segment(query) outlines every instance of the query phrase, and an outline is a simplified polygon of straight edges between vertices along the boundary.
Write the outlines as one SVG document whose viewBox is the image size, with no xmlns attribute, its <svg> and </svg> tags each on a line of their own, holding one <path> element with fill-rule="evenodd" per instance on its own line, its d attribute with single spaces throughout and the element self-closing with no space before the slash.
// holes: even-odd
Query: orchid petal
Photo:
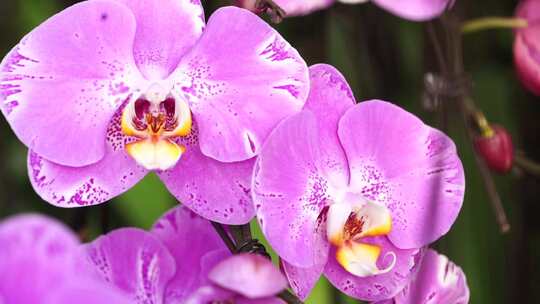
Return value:
<svg viewBox="0 0 540 304">
<path fill-rule="evenodd" d="M 139 69 L 146 78 L 152 80 L 166 78 L 177 66 L 180 60 L 193 46 L 202 34 L 205 24 L 203 8 L 199 0 L 115 0 L 127 6 L 132 12 L 135 17 L 137 28 L 133 48 L 134 59 Z"/>
<path fill-rule="evenodd" d="M 441 15 L 448 7 L 452 5 L 454 0 L 401 0 L 397 1 L 393 0 L 371 0 L 377 5 L 402 18 L 414 21 L 426 21 L 432 19 Z"/>
<path fill-rule="evenodd" d="M 469 303 L 469 290 L 465 276 L 461 268 L 452 263 L 446 256 L 442 255 L 431 249 L 428 249 L 419 268 L 418 272 L 412 282 L 400 293 L 394 299 L 394 303 L 399 304 L 417 304 L 440 303 L 465 304 Z"/>
<path fill-rule="evenodd" d="M 315 286 L 321 275 L 325 267 L 325 264 L 315 265 L 311 267 L 307 268 L 303 268 L 294 266 L 288 263 L 284 260 L 281 260 L 282 264 L 282 267 L 291 287 L 294 292 L 302 301 L 306 300 Z"/>
<path fill-rule="evenodd" d="M 83 166 L 95 163 L 103 158 L 107 150 L 105 141 L 108 124 L 116 111 L 131 94 L 135 93 L 143 80 L 134 62 L 132 46 L 135 33 L 135 20 L 132 13 L 124 6 L 112 0 L 82 1 L 49 19 L 26 36 L 4 59 L 0 65 L 0 107 L 17 136 L 28 147 L 43 157 L 58 164 L 72 166 Z"/>
<path fill-rule="evenodd" d="M 50 162 L 30 149 L 28 156 L 28 171 L 32 185 L 37 193 L 46 201 L 56 206 L 69 208 L 100 204 L 128 190 L 146 175 L 147 170 L 137 165 L 131 157 L 125 153 L 125 143 L 130 140 L 124 136 L 119 128 L 121 108 L 111 121 L 107 132 L 106 153 L 103 159 L 94 164 L 83 167 L 69 167 Z"/>
<path fill-rule="evenodd" d="M 49 291 L 61 286 L 75 278 L 75 254 L 78 244 L 76 236 L 63 225 L 48 218 L 38 215 L 19 215 L 0 223 L 0 297 L 6 303 L 41 303 L 42 299 L 46 299 Z"/>
<path fill-rule="evenodd" d="M 463 168 L 452 140 L 442 133 L 423 124 L 418 118 L 394 105 L 380 101 L 369 101 L 361 103 L 350 110 L 341 118 L 339 129 L 339 135 L 346 152 L 351 170 L 351 187 L 355 192 L 362 193 L 366 199 L 386 206 L 391 211 L 392 221 L 392 230 L 389 235 L 390 240 L 399 248 L 418 248 L 434 241 L 447 232 L 455 220 L 463 203 L 465 182 Z"/>
<path fill-rule="evenodd" d="M 143 230 L 132 228 L 122 228 L 100 237 L 91 243 L 85 245 L 81 248 L 86 254 L 86 259 L 90 267 L 106 282 L 126 292 L 134 303 L 155 304 L 160 304 L 164 302 L 166 285 L 175 274 L 175 262 L 165 246 L 153 235 Z"/>
<path fill-rule="evenodd" d="M 221 239 L 216 234 L 210 222 L 198 216 L 184 206 L 179 206 L 166 213 L 156 223 L 150 232 L 159 239 L 167 248 L 176 262 L 176 274 L 168 281 L 165 298 L 165 303 L 183 303 L 189 295 L 202 286 L 209 283 L 207 276 L 210 269 L 227 256 L 231 255 Z"/>
<path fill-rule="evenodd" d="M 190 53 L 186 54 L 172 77 L 176 94 L 186 99 L 189 103 L 195 118 L 199 125 L 200 147 L 204 155 L 223 162 L 230 162 L 246 160 L 257 155 L 262 144 L 271 131 L 283 118 L 300 111 L 307 96 L 309 85 L 307 66 L 296 50 L 289 45 L 275 30 L 255 15 L 245 10 L 233 7 L 226 7 L 218 10 L 211 16 L 204 34 Z"/>
<path fill-rule="evenodd" d="M 209 279 L 214 283 L 223 288 L 234 291 L 250 299 L 262 298 L 276 295 L 287 287 L 287 282 L 285 278 L 277 268 L 265 257 L 254 254 L 237 254 L 217 264 L 209 274 Z"/>
<path fill-rule="evenodd" d="M 333 285 L 344 293 L 357 299 L 368 301 L 377 301 L 387 299 L 393 297 L 407 285 L 417 270 L 417 265 L 424 252 L 420 249 L 402 250 L 395 247 L 388 241 L 386 237 L 372 237 L 361 240 L 364 242 L 381 248 L 380 257 L 377 262 L 377 266 L 380 270 L 386 268 L 391 260 L 388 254 L 395 253 L 395 265 L 385 273 L 364 277 L 360 277 L 350 273 L 341 266 L 335 258 L 336 248 L 332 246 L 331 256 L 328 260 L 324 273 Z"/>
<path fill-rule="evenodd" d="M 255 205 L 259 206 L 258 217 L 265 234 L 274 248 L 284 260 L 295 266 L 308 267 L 325 263 L 328 250 L 328 245 L 321 227 L 320 216 L 323 209 L 328 203 L 332 189 L 346 187 L 349 179 L 348 164 L 337 134 L 339 119 L 355 102 L 350 88 L 341 74 L 333 67 L 321 64 L 310 67 L 311 88 L 304 112 L 286 120 L 277 127 L 267 141 L 258 159 L 254 174 L 253 186 Z M 282 235 L 292 235 L 291 239 L 283 240 Z"/>
<path fill-rule="evenodd" d="M 255 166 L 253 181 L 253 198 L 257 210 L 257 214 L 261 228 L 272 247 L 284 260 L 298 267 L 309 267 L 316 264 L 325 264 L 329 247 L 320 218 L 321 213 L 328 203 L 328 183 L 319 173 L 318 165 L 319 147 L 319 141 L 316 118 L 310 111 L 306 110 L 285 120 L 274 130 L 264 146 Z"/>
<path fill-rule="evenodd" d="M 170 191 L 177 199 L 196 213 L 205 218 L 216 222 L 239 225 L 248 223 L 255 215 L 250 194 L 250 181 L 253 168 L 254 160 L 231 163 L 223 163 L 206 156 L 200 151 L 198 133 L 195 125 L 189 137 L 179 139 L 179 144 L 187 148 L 181 159 L 173 169 L 158 173 L 160 177 Z"/>
</svg>

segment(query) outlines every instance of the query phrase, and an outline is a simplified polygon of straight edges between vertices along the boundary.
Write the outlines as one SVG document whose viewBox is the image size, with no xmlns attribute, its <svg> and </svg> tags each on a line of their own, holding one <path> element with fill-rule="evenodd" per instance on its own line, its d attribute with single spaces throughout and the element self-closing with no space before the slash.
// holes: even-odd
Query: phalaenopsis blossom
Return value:
<svg viewBox="0 0 540 304">
<path fill-rule="evenodd" d="M 469 290 L 465 275 L 460 267 L 451 262 L 446 256 L 442 255 L 431 249 L 428 249 L 425 254 L 419 267 L 418 271 L 411 282 L 397 295 L 393 299 L 380 302 L 376 304 L 430 304 L 441 303 L 464 304 L 469 303 Z"/>
<path fill-rule="evenodd" d="M 177 207 L 164 215 L 149 232 L 133 228 L 127 228 L 116 230 L 99 238 L 85 246 L 86 259 L 89 265 L 103 281 L 124 291 L 132 299 L 133 303 L 147 304 L 176 303 L 283 303 L 274 296 L 287 287 L 287 280 L 265 257 L 246 254 L 233 256 L 215 232 L 210 223 L 183 207 Z"/>
<path fill-rule="evenodd" d="M 464 172 L 453 141 L 441 132 L 426 125 L 418 118 L 393 104 L 376 100 L 362 102 L 356 105 L 351 91 L 345 79 L 331 66 L 317 65 L 310 68 L 311 90 L 304 111 L 283 121 L 271 134 L 262 149 L 254 168 L 253 193 L 258 218 L 264 233 L 272 246 L 283 260 L 284 269 L 293 288 L 301 298 L 305 299 L 322 272 L 338 289 L 351 296 L 362 300 L 377 301 L 393 297 L 406 286 L 415 272 L 424 247 L 446 233 L 454 222 L 463 203 L 464 191 Z"/>
<path fill-rule="evenodd" d="M 177 207 L 164 215 L 154 226 L 150 232 L 135 228 L 124 228 L 113 231 L 88 244 L 80 245 L 73 233 L 55 221 L 41 216 L 25 215 L 9 219 L 0 225 L 0 275 L 0 303 L 44 303 L 48 304 L 79 303 L 157 304 L 176 303 L 191 303 L 195 304 L 210 303 L 284 303 L 275 296 L 287 287 L 287 280 L 275 266 L 265 257 L 249 254 L 232 255 L 207 221 L 183 207 Z"/>
<path fill-rule="evenodd" d="M 269 133 L 282 119 L 301 110 L 308 92 L 308 69 L 302 58 L 276 31 L 254 14 L 235 7 L 221 8 L 212 15 L 206 25 L 200 0 L 88 0 L 70 7 L 47 20 L 30 33 L 5 57 L 0 66 L 0 107 L 18 138 L 29 148 L 28 169 L 32 185 L 44 200 L 61 207 L 77 207 L 102 203 L 129 189 L 150 171 L 156 171 L 171 192 L 188 207 L 204 217 L 227 224 L 244 224 L 254 216 L 250 195 L 250 177 L 255 156 Z"/>
<path fill-rule="evenodd" d="M 514 46 L 514 59 L 518 75 L 525 87 L 535 94 L 540 96 L 540 8 L 540 0 L 524 0 L 519 5 L 516 13 L 517 17 L 523 18 L 527 20 L 528 26 L 524 28 L 516 30 L 516 36 Z"/>
<path fill-rule="evenodd" d="M 63 304 L 79 303 L 84 304 L 107 303 L 131 304 L 130 298 L 120 290 L 108 285 L 92 275 L 91 271 L 85 271 L 78 261 L 80 254 L 80 246 L 76 236 L 66 227 L 56 221 L 40 215 L 26 214 L 10 218 L 0 223 L 0 303 L 6 304 L 17 303 Z"/>
<path fill-rule="evenodd" d="M 446 9 L 452 5 L 455 0 L 371 0 L 371 2 L 393 14 L 405 19 L 416 21 L 424 21 L 432 19 L 442 14 Z M 281 7 L 286 12 L 287 16 L 292 16 L 305 15 L 317 10 L 324 9 L 328 7 L 337 1 L 342 3 L 353 4 L 364 3 L 370 0 L 273 0 L 273 2 Z M 253 11 L 257 11 L 255 5 L 257 0 L 235 0 L 236 4 L 240 6 Z"/>
</svg>

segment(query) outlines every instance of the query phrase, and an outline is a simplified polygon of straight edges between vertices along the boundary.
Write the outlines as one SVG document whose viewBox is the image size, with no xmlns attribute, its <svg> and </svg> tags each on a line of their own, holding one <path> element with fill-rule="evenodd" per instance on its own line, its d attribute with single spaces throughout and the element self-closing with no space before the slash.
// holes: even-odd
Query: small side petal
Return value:
<svg viewBox="0 0 540 304">
<path fill-rule="evenodd" d="M 424 124 L 417 117 L 394 105 L 381 101 L 367 101 L 359 104 L 347 112 L 340 121 L 339 134 L 342 144 L 345 149 L 351 170 L 351 188 L 358 193 L 362 193 L 365 198 L 385 205 L 391 210 L 392 229 L 388 238 L 400 249 L 419 248 L 434 241 L 446 233 L 454 222 L 463 204 L 465 182 L 463 168 L 452 140 L 442 133 Z"/>
<path fill-rule="evenodd" d="M 248 223 L 256 214 L 251 200 L 250 189 L 251 176 L 254 164 L 254 160 L 230 163 L 221 162 L 206 156 L 200 151 L 198 133 L 195 125 L 189 137 L 180 139 L 179 144 L 186 147 L 184 154 L 174 168 L 159 173 L 160 177 L 172 194 L 183 204 L 204 218 L 225 224 L 239 225 Z"/>
<path fill-rule="evenodd" d="M 324 225 L 321 214 L 323 210 L 328 204 L 330 189 L 329 184 L 318 168 L 320 152 L 318 126 L 315 115 L 308 110 L 304 111 L 285 120 L 274 130 L 266 142 L 256 163 L 253 178 L 253 198 L 257 211 L 257 215 L 263 232 L 275 251 L 286 261 L 298 267 L 310 267 L 317 264 L 325 264 L 329 246 L 324 230 Z"/>
<path fill-rule="evenodd" d="M 159 239 L 167 248 L 176 262 L 176 272 L 173 278 L 169 282 L 166 290 L 165 303 L 183 303 L 189 295 L 202 286 L 208 284 L 207 276 L 210 269 L 224 258 L 230 256 L 230 253 L 211 225 L 209 221 L 202 218 L 197 215 L 184 206 L 180 206 L 171 210 L 164 215 L 157 221 L 152 229 L 151 233 Z"/>
<path fill-rule="evenodd" d="M 293 266 L 282 259 L 282 267 L 291 287 L 294 292 L 302 301 L 306 300 L 315 286 L 321 275 L 325 267 L 325 264 L 316 265 L 308 268 L 304 268 Z"/>
<path fill-rule="evenodd" d="M 285 278 L 277 268 L 267 258 L 260 255 L 252 254 L 237 254 L 217 264 L 209 274 L 209 279 L 214 283 L 223 288 L 234 291 L 248 298 L 253 299 L 268 297 L 276 295 L 287 287 L 287 282 Z"/>
<path fill-rule="evenodd" d="M 405 287 L 413 277 L 418 268 L 418 264 L 423 254 L 423 250 L 419 249 L 405 250 L 398 249 L 389 242 L 386 237 L 377 237 L 362 239 L 368 243 L 382 247 L 381 255 L 376 265 L 382 269 L 388 265 L 390 258 L 389 253 L 394 253 L 396 257 L 394 267 L 386 273 L 365 277 L 358 277 L 346 271 L 337 261 L 335 257 L 335 247 L 333 247 L 324 272 L 326 276 L 334 286 L 346 294 L 357 299 L 367 301 L 379 301 L 393 297 Z"/>
<path fill-rule="evenodd" d="M 128 294 L 132 303 L 147 304 L 159 304 L 164 303 L 165 288 L 170 279 L 174 276 L 176 269 L 174 260 L 166 248 L 155 236 L 143 230 L 132 228 L 124 228 L 113 231 L 80 248 L 85 252 L 89 268 L 93 268 L 98 276 L 105 282 L 112 285 Z"/>
<path fill-rule="evenodd" d="M 134 62 L 132 45 L 135 33 L 135 20 L 132 13 L 124 6 L 112 0 L 98 0 L 81 2 L 59 13 L 43 23 L 24 38 L 4 59 L 0 65 L 0 107 L 17 136 L 26 146 L 47 159 L 59 164 L 71 166 L 83 166 L 92 164 L 102 159 L 106 152 L 105 138 L 109 122 L 117 110 L 131 94 L 135 94 L 143 79 Z"/>
<path fill-rule="evenodd" d="M 422 260 L 421 264 L 414 280 L 400 293 L 394 299 L 394 303 L 399 304 L 418 304 L 441 303 L 468 304 L 470 294 L 465 275 L 460 267 L 451 262 L 446 256 L 439 254 L 433 250 L 429 249 Z"/>
<path fill-rule="evenodd" d="M 113 119 L 107 132 L 106 153 L 103 159 L 94 164 L 82 167 L 70 167 L 57 164 L 49 161 L 30 149 L 28 156 L 28 173 L 34 190 L 46 201 L 56 206 L 68 208 L 100 204 L 128 190 L 147 174 L 147 170 L 139 166 L 130 156 L 125 153 L 125 144 L 128 140 L 119 129 L 120 109 Z"/>
<path fill-rule="evenodd" d="M 202 34 L 205 24 L 203 8 L 199 0 L 115 0 L 127 6 L 135 16 L 137 27 L 133 48 L 134 59 L 139 69 L 147 79 L 164 79 L 176 68 L 182 56 L 192 48 Z"/>
<path fill-rule="evenodd" d="M 177 94 L 187 100 L 199 125 L 201 150 L 203 154 L 220 161 L 227 162 L 241 161 L 254 157 L 273 128 L 284 118 L 300 111 L 305 102 L 309 88 L 308 69 L 303 59 L 276 31 L 257 16 L 246 10 L 234 7 L 226 7 L 218 10 L 211 16 L 204 34 L 192 51 L 184 57 L 177 70 L 172 76 Z"/>
<path fill-rule="evenodd" d="M 441 15 L 447 8 L 453 4 L 454 0 L 402 0 L 398 1 L 392 0 L 371 0 L 376 4 L 394 14 L 405 19 L 416 21 L 426 21 L 432 19 Z"/>
</svg>

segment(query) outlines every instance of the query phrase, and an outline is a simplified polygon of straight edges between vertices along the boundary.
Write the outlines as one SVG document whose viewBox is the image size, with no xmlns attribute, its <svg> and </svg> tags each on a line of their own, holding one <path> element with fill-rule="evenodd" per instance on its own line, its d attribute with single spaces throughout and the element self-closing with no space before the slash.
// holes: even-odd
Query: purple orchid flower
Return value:
<svg viewBox="0 0 540 304">
<path fill-rule="evenodd" d="M 0 304 L 15 303 L 70 304 L 77 298 L 77 303 L 86 304 L 107 303 L 130 304 L 129 298 L 120 290 L 114 287 L 110 287 L 93 277 L 91 272 L 85 272 L 76 261 L 80 250 L 79 243 L 76 236 L 64 226 L 54 220 L 38 215 L 20 215 L 8 219 L 0 223 Z"/>
<path fill-rule="evenodd" d="M 540 58 L 538 54 L 540 53 L 540 0 L 525 0 L 520 3 L 516 12 L 517 17 L 523 18 L 528 21 L 528 27 L 516 30 L 516 36 L 514 46 L 514 59 L 518 75 L 525 87 L 536 95 L 540 96 Z"/>
<path fill-rule="evenodd" d="M 379 304 L 431 304 L 440 303 L 467 304 L 469 301 L 469 290 L 465 275 L 460 267 L 451 262 L 446 256 L 442 255 L 431 249 L 428 249 L 419 267 L 418 272 L 408 286 L 396 296 L 392 299 L 376 303 Z"/>
<path fill-rule="evenodd" d="M 214 13 L 205 28 L 203 9 L 199 0 L 89 0 L 72 6 L 49 19 L 30 33 L 5 57 L 0 66 L 0 107 L 18 138 L 29 148 L 28 167 L 31 182 L 38 194 L 49 203 L 62 207 L 77 207 L 102 203 L 129 189 L 150 171 L 156 171 L 173 195 L 201 216 L 226 224 L 245 224 L 255 215 L 250 196 L 250 180 L 253 163 L 263 141 L 280 120 L 301 110 L 309 89 L 307 66 L 297 52 L 273 29 L 258 17 L 245 10 L 233 7 L 222 8 Z"/>
<path fill-rule="evenodd" d="M 195 304 L 222 303 L 256 304 L 261 303 L 285 303 L 274 296 L 286 288 L 288 282 L 283 275 L 270 261 L 263 257 L 249 254 L 232 255 L 217 235 L 208 221 L 196 215 L 186 208 L 180 206 L 168 212 L 158 221 L 150 232 L 133 228 L 118 229 L 97 239 L 84 247 L 86 265 L 105 283 L 113 285 L 127 294 L 133 303 L 149 304 L 164 303 L 191 303 Z"/>
<path fill-rule="evenodd" d="M 426 21 L 440 16 L 448 7 L 452 6 L 455 0 L 372 0 L 370 1 L 393 14 L 405 19 L 416 21 Z M 351 4 L 356 4 L 368 2 L 370 0 L 274 0 L 274 2 L 284 9 L 288 16 L 293 16 L 306 15 L 320 9 L 324 9 L 336 2 Z M 235 0 L 236 4 L 241 7 L 255 11 L 255 6 L 256 0 Z"/>
<path fill-rule="evenodd" d="M 346 81 L 340 73 L 329 65 L 315 65 L 310 68 L 311 91 L 303 111 L 283 121 L 272 133 L 264 145 L 255 166 L 252 191 L 259 221 L 263 231 L 272 246 L 282 259 L 284 268 L 292 287 L 301 298 L 305 299 L 322 272 L 338 289 L 351 296 L 362 300 L 377 301 L 391 298 L 404 288 L 416 270 L 416 266 L 423 253 L 422 248 L 447 232 L 457 217 L 464 198 L 464 172 L 454 144 L 445 134 L 424 124 L 415 116 L 390 103 L 374 100 L 357 104 Z"/>
</svg>

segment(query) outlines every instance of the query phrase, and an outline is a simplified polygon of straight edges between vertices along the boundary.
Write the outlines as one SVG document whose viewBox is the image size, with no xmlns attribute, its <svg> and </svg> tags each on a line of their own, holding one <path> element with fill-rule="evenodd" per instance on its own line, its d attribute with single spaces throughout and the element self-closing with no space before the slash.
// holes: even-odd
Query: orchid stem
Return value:
<svg viewBox="0 0 540 304">
<path fill-rule="evenodd" d="M 445 32 L 447 45 L 448 54 L 443 54 L 441 44 L 431 24 L 428 26 L 428 33 L 434 47 L 438 61 L 440 70 L 445 78 L 450 80 L 458 79 L 465 74 L 463 60 L 463 53 L 461 41 L 461 34 L 463 31 L 463 25 L 461 29 L 451 17 L 444 15 L 439 21 Z M 491 205 L 495 214 L 496 219 L 501 233 L 506 233 L 511 229 L 500 197 L 497 190 L 494 180 L 488 167 L 474 149 L 473 150 L 476 166 L 480 174 Z M 472 99 L 469 92 L 465 91 L 456 98 L 457 105 L 462 117 L 468 140 L 472 147 L 474 138 L 474 130 L 470 123 L 471 119 L 478 113 L 477 108 Z M 473 29 L 479 27 L 476 24 Z M 467 31 L 471 30 L 469 25 Z M 445 107 L 446 112 L 448 107 Z"/>
<path fill-rule="evenodd" d="M 516 18 L 494 17 L 488 17 L 484 18 L 479 18 L 464 22 L 461 27 L 461 33 L 466 34 L 473 33 L 485 30 L 506 28 L 508 29 L 523 28 L 528 26 L 527 20 L 522 18 Z"/>
<path fill-rule="evenodd" d="M 532 175 L 539 176 L 540 178 L 540 163 L 538 163 L 526 157 L 524 153 L 522 151 L 518 151 L 515 155 L 514 162 L 515 166 L 520 168 L 527 173 Z"/>
<path fill-rule="evenodd" d="M 212 225 L 227 247 L 233 254 L 236 253 L 236 246 L 229 236 L 227 232 L 225 230 L 222 224 L 216 222 L 210 221 Z"/>
</svg>

